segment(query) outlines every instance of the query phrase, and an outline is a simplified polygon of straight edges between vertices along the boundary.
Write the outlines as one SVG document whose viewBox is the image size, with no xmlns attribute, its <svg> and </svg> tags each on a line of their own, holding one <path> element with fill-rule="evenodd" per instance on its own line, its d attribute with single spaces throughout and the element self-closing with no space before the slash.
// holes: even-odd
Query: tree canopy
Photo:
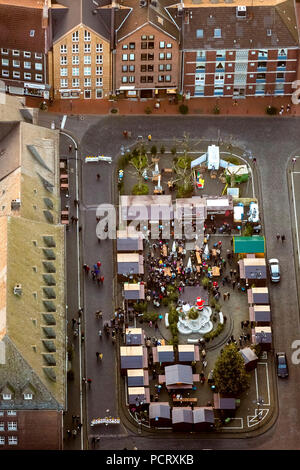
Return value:
<svg viewBox="0 0 300 470">
<path fill-rule="evenodd" d="M 214 372 L 214 378 L 217 391 L 222 394 L 231 394 L 234 396 L 240 396 L 244 391 L 248 389 L 250 380 L 250 375 L 245 372 L 244 361 L 236 345 L 232 343 L 233 344 L 226 345 L 215 363 Z"/>
</svg>

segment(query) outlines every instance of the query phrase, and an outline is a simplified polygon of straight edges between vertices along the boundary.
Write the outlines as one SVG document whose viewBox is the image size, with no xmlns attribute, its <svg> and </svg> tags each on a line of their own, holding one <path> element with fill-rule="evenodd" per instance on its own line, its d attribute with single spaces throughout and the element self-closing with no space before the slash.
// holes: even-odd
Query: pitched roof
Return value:
<svg viewBox="0 0 300 470">
<path fill-rule="evenodd" d="M 278 2 L 269 2 L 269 5 L 264 4 L 247 7 L 247 18 L 237 18 L 236 13 L 237 4 L 234 5 L 221 2 L 213 5 L 200 3 L 196 5 L 191 3 L 185 4 L 182 20 L 183 34 L 183 48 L 188 50 L 211 49 L 219 50 L 226 49 L 241 49 L 291 47 L 297 46 L 299 42 L 296 17 L 293 0 L 289 0 Z M 182 19 L 178 15 L 176 7 L 169 9 L 174 19 L 180 24 Z M 215 38 L 214 34 L 215 27 L 221 29 L 221 38 Z M 203 29 L 203 37 L 197 37 L 197 29 Z M 267 30 L 271 30 L 271 36 L 267 35 Z M 184 18 L 188 18 L 187 22 Z"/>
<path fill-rule="evenodd" d="M 165 367 L 166 386 L 177 384 L 193 384 L 193 380 L 192 367 L 187 365 L 176 364 L 176 365 L 169 366 Z"/>
<path fill-rule="evenodd" d="M 179 28 L 170 16 L 166 8 L 168 5 L 172 4 L 171 0 L 155 0 L 146 2 L 145 6 L 141 6 L 136 0 L 124 0 L 122 6 L 127 8 L 128 15 L 125 17 L 125 21 L 121 24 L 119 16 L 121 15 L 124 21 L 124 10 L 120 9 L 115 11 L 116 20 L 120 25 L 117 29 L 117 40 L 120 41 L 124 38 L 143 26 L 143 25 L 150 24 L 175 39 L 179 39 Z"/>
<path fill-rule="evenodd" d="M 155 403 L 154 401 L 154 403 L 150 403 L 149 410 L 149 417 L 150 419 L 161 418 L 171 419 L 170 412 L 170 406 L 168 402 L 160 402 Z"/>
<path fill-rule="evenodd" d="M 26 7 L 0 3 L 0 41 L 1 47 L 12 49 L 35 52 L 45 52 L 46 47 L 45 34 L 45 30 L 42 28 L 43 12 L 42 8 L 26 8 Z M 34 35 L 30 35 L 30 31 L 34 31 Z"/>
<path fill-rule="evenodd" d="M 110 35 L 111 15 L 110 10 L 98 8 L 99 6 L 108 4 L 106 0 L 98 0 L 95 4 L 93 0 L 61 0 L 54 5 L 53 4 L 52 13 L 53 42 L 55 42 L 74 28 L 80 24 L 84 25 L 108 40 L 110 40 Z M 61 9 L 57 7 L 61 5 Z"/>
<path fill-rule="evenodd" d="M 186 407 L 174 407 L 172 410 L 172 422 L 173 424 L 180 423 L 193 423 L 193 413 L 192 408 Z"/>
</svg>

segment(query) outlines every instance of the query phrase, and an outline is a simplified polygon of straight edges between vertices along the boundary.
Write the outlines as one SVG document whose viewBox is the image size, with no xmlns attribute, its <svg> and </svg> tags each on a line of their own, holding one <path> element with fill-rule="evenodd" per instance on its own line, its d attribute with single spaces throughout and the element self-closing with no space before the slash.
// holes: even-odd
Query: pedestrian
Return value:
<svg viewBox="0 0 300 470">
<path fill-rule="evenodd" d="M 88 383 L 89 389 L 91 387 L 92 379 L 88 378 L 86 382 Z"/>
<path fill-rule="evenodd" d="M 70 143 L 69 148 L 69 152 L 73 151 L 72 150 L 72 145 Z"/>
<path fill-rule="evenodd" d="M 90 269 L 89 265 L 86 265 L 86 270 L 87 276 L 89 273 Z"/>
<path fill-rule="evenodd" d="M 103 353 L 100 353 L 99 356 L 99 358 L 102 362 L 103 357 Z"/>
<path fill-rule="evenodd" d="M 103 285 L 104 280 L 104 276 L 101 276 L 100 279 L 100 281 Z"/>
<path fill-rule="evenodd" d="M 73 438 L 76 438 L 77 434 L 77 430 L 75 429 L 73 429 L 72 432 Z"/>
<path fill-rule="evenodd" d="M 82 423 L 79 423 L 77 427 L 78 431 L 80 432 L 82 427 Z"/>
<path fill-rule="evenodd" d="M 87 383 L 87 379 L 83 377 L 82 380 L 83 384 L 86 384 Z"/>
<path fill-rule="evenodd" d="M 79 200 L 78 199 L 74 199 L 74 204 L 75 208 L 77 205 L 79 208 Z"/>
<path fill-rule="evenodd" d="M 230 273 L 231 278 L 233 275 L 233 270 L 231 268 Z"/>
<path fill-rule="evenodd" d="M 76 415 L 72 415 L 72 424 L 76 419 Z"/>
<path fill-rule="evenodd" d="M 234 290 L 236 283 L 236 282 L 234 279 L 232 282 L 232 287 Z"/>
<path fill-rule="evenodd" d="M 241 321 L 241 328 L 244 328 L 244 321 Z"/>
<path fill-rule="evenodd" d="M 152 139 L 152 137 L 150 133 L 148 136 L 148 141 L 151 141 Z"/>
<path fill-rule="evenodd" d="M 99 330 L 98 333 L 99 339 L 102 339 L 102 330 Z"/>
<path fill-rule="evenodd" d="M 295 166 L 297 158 L 296 160 L 295 156 L 293 159 L 292 157 L 292 161 L 293 167 Z"/>
<path fill-rule="evenodd" d="M 67 430 L 67 434 L 68 438 L 71 437 L 71 432 L 68 428 Z"/>
<path fill-rule="evenodd" d="M 77 322 L 75 318 L 72 318 L 72 328 L 74 328 Z"/>
<path fill-rule="evenodd" d="M 280 239 L 280 235 L 278 232 L 276 236 L 277 241 L 281 240 Z"/>
<path fill-rule="evenodd" d="M 100 353 L 98 352 L 96 352 L 96 357 L 98 361 L 99 357 Z"/>
<path fill-rule="evenodd" d="M 96 263 L 98 268 L 100 268 L 102 263 L 99 261 Z"/>
<path fill-rule="evenodd" d="M 253 157 L 253 164 L 256 164 L 257 161 L 255 157 Z"/>
<path fill-rule="evenodd" d="M 83 308 L 80 308 L 78 311 L 78 317 L 80 318 L 83 313 Z"/>
<path fill-rule="evenodd" d="M 100 178 L 100 174 L 98 172 L 96 176 L 97 180 L 101 179 Z"/>
<path fill-rule="evenodd" d="M 84 332 L 82 332 L 81 335 L 81 342 L 84 342 L 85 338 Z"/>
<path fill-rule="evenodd" d="M 285 235 L 281 235 L 281 238 L 282 244 L 285 240 Z"/>
<path fill-rule="evenodd" d="M 286 107 L 286 111 L 289 113 L 291 109 L 291 107 L 289 103 Z"/>
<path fill-rule="evenodd" d="M 223 294 L 223 300 L 225 301 L 227 298 L 227 294 L 225 291 Z"/>
<path fill-rule="evenodd" d="M 230 297 L 230 292 L 227 292 L 227 298 L 229 301 Z"/>
</svg>

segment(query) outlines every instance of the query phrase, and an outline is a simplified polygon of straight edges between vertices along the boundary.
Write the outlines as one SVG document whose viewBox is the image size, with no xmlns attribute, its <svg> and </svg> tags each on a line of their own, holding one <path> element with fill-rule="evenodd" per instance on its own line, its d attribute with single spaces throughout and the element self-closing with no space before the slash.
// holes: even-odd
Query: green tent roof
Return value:
<svg viewBox="0 0 300 470">
<path fill-rule="evenodd" d="M 256 253 L 265 253 L 265 238 L 262 236 L 255 235 L 250 237 L 236 236 L 233 237 L 233 247 L 234 253 L 245 253 L 249 254 Z"/>
</svg>

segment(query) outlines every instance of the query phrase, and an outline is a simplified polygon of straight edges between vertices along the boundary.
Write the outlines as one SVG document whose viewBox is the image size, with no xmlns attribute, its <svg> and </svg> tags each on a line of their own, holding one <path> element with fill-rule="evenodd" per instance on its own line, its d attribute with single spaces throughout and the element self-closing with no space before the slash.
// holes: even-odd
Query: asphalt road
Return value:
<svg viewBox="0 0 300 470">
<path fill-rule="evenodd" d="M 80 140 L 81 156 L 103 154 L 115 157 L 123 143 L 122 130 L 126 129 L 132 132 L 133 137 L 152 135 L 152 140 L 179 138 L 188 133 L 191 139 L 217 140 L 218 137 L 251 152 L 257 159 L 257 167 L 260 177 L 262 196 L 262 204 L 267 244 L 267 257 L 279 257 L 282 269 L 282 282 L 270 289 L 275 350 L 286 350 L 289 359 L 290 369 L 290 379 L 278 382 L 279 417 L 272 428 L 262 435 L 247 439 L 191 439 L 185 440 L 173 438 L 168 440 L 150 439 L 140 436 L 127 435 L 123 430 L 119 432 L 121 439 L 117 439 L 112 430 L 101 441 L 101 449 L 114 449 L 131 448 L 135 446 L 139 449 L 207 449 L 300 449 L 298 433 L 300 423 L 299 392 L 300 376 L 300 366 L 291 364 L 291 345 L 294 340 L 300 339 L 298 302 L 292 239 L 291 218 L 287 176 L 287 163 L 291 156 L 300 152 L 299 118 L 268 118 L 176 117 L 129 116 L 123 117 L 114 116 L 100 117 L 97 121 L 94 116 L 81 122 L 75 117 L 67 119 L 66 130 L 70 130 Z M 92 311 L 99 303 L 108 316 L 112 310 L 111 302 L 113 293 L 110 286 L 102 286 L 103 306 L 99 290 L 88 281 L 85 291 L 85 298 L 88 303 L 88 321 L 86 333 L 87 342 L 86 347 L 87 368 L 90 374 L 96 377 L 102 366 L 103 373 L 98 381 L 100 387 L 88 393 L 88 417 L 101 408 L 101 403 L 111 401 L 111 410 L 116 411 L 114 384 L 115 373 L 113 369 L 114 355 L 111 345 L 107 344 L 104 353 L 106 359 L 110 353 L 109 366 L 99 365 L 95 359 L 96 323 L 90 316 L 94 315 Z M 112 249 L 109 241 L 102 242 L 100 249 L 94 240 L 95 228 L 95 214 L 92 209 L 100 202 L 109 202 L 112 188 L 110 175 L 115 166 L 101 163 L 101 182 L 97 182 L 92 166 L 88 169 L 83 164 L 83 188 L 84 246 L 83 255 L 89 264 L 100 257 L 108 272 L 107 279 L 111 279 L 112 269 Z M 286 241 L 283 245 L 276 241 L 276 232 L 285 233 Z M 45 122 L 48 116 L 42 115 Z"/>
</svg>

